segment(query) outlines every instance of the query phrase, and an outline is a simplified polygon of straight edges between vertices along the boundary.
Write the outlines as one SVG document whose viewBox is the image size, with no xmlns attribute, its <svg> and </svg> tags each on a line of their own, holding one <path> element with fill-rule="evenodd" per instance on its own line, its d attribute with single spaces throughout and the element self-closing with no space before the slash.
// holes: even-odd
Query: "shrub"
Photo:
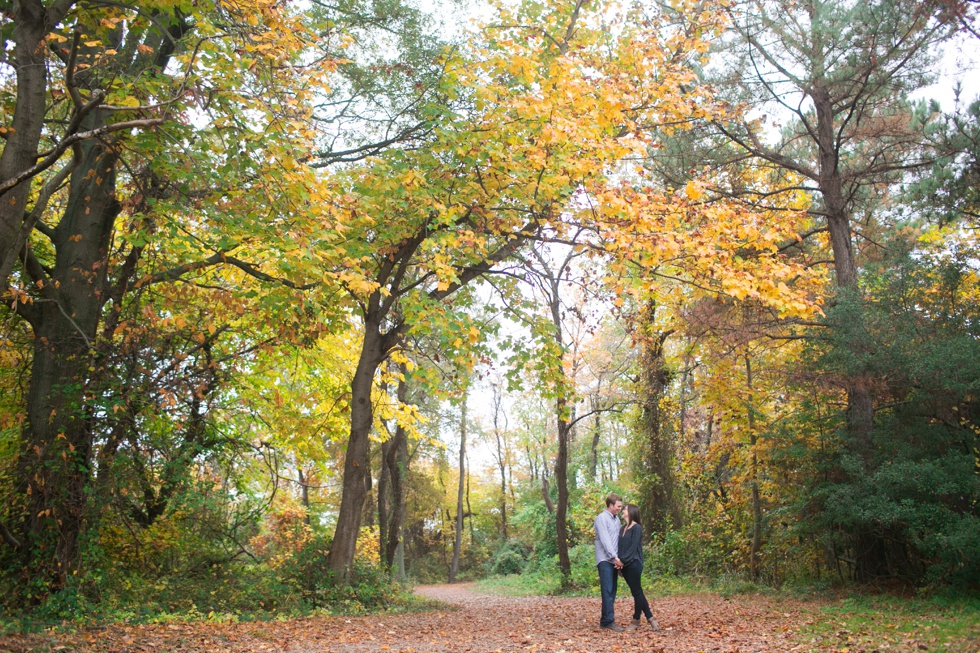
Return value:
<svg viewBox="0 0 980 653">
<path fill-rule="evenodd" d="M 495 575 L 499 576 L 524 573 L 529 567 L 529 560 L 533 551 L 517 539 L 509 539 L 487 560 L 486 568 L 490 575 Z"/>
<path fill-rule="evenodd" d="M 569 582 L 569 589 L 578 590 L 587 590 L 591 593 L 599 591 L 599 581 L 595 558 L 594 545 L 582 543 L 572 547 L 569 551 L 569 555 L 571 566 Z"/>
<path fill-rule="evenodd" d="M 525 563 L 524 557 L 518 552 L 505 545 L 502 549 L 498 551 L 492 559 L 489 572 L 493 575 L 504 575 L 519 574 L 523 570 Z"/>
</svg>

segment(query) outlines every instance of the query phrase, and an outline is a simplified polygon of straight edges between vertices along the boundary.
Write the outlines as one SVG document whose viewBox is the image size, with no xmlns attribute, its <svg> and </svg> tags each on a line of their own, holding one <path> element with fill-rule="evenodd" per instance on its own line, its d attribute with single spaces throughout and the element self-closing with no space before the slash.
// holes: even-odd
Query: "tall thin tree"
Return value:
<svg viewBox="0 0 980 653">
<path fill-rule="evenodd" d="M 462 539 L 464 512 L 464 493 L 466 469 L 465 463 L 466 457 L 467 415 L 467 396 L 465 392 L 461 402 L 459 455 L 457 496 L 456 507 L 456 514 L 454 522 L 454 539 L 452 560 L 449 572 L 448 583 L 455 583 L 458 572 L 462 545 Z"/>
</svg>

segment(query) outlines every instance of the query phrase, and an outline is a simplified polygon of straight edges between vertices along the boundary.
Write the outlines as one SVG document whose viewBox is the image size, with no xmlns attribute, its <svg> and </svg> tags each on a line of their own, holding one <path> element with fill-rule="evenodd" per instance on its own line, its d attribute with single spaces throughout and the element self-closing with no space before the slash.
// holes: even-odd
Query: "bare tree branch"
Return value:
<svg viewBox="0 0 980 653">
<path fill-rule="evenodd" d="M 0 185 L 0 196 L 20 184 L 31 179 L 39 173 L 52 166 L 64 153 L 68 149 L 80 141 L 101 137 L 114 132 L 130 129 L 153 127 L 163 123 L 164 119 L 142 119 L 122 122 L 83 132 L 77 132 L 68 136 L 59 142 L 57 146 L 48 152 L 43 160 L 15 175 Z"/>
</svg>

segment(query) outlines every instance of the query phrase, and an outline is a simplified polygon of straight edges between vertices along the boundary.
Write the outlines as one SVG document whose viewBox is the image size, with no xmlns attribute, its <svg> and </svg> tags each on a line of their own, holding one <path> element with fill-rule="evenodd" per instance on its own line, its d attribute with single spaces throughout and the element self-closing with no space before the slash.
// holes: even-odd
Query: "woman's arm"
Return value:
<svg viewBox="0 0 980 653">
<path fill-rule="evenodd" d="M 635 549 L 636 547 L 635 559 L 642 564 L 643 560 L 643 533 L 641 524 L 636 524 L 632 530 L 636 530 L 635 539 Z"/>
</svg>

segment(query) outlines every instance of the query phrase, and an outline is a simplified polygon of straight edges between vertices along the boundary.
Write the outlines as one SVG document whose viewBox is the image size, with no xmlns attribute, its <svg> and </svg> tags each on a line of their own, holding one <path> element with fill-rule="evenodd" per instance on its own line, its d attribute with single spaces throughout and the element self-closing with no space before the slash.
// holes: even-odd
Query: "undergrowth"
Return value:
<svg viewBox="0 0 980 653">
<path fill-rule="evenodd" d="M 942 594 L 933 596 L 908 597 L 855 595 L 814 606 L 810 616 L 798 633 L 800 643 L 807 646 L 843 650 L 905 648 L 938 653 L 976 653 L 980 648 L 980 598 Z"/>
</svg>

